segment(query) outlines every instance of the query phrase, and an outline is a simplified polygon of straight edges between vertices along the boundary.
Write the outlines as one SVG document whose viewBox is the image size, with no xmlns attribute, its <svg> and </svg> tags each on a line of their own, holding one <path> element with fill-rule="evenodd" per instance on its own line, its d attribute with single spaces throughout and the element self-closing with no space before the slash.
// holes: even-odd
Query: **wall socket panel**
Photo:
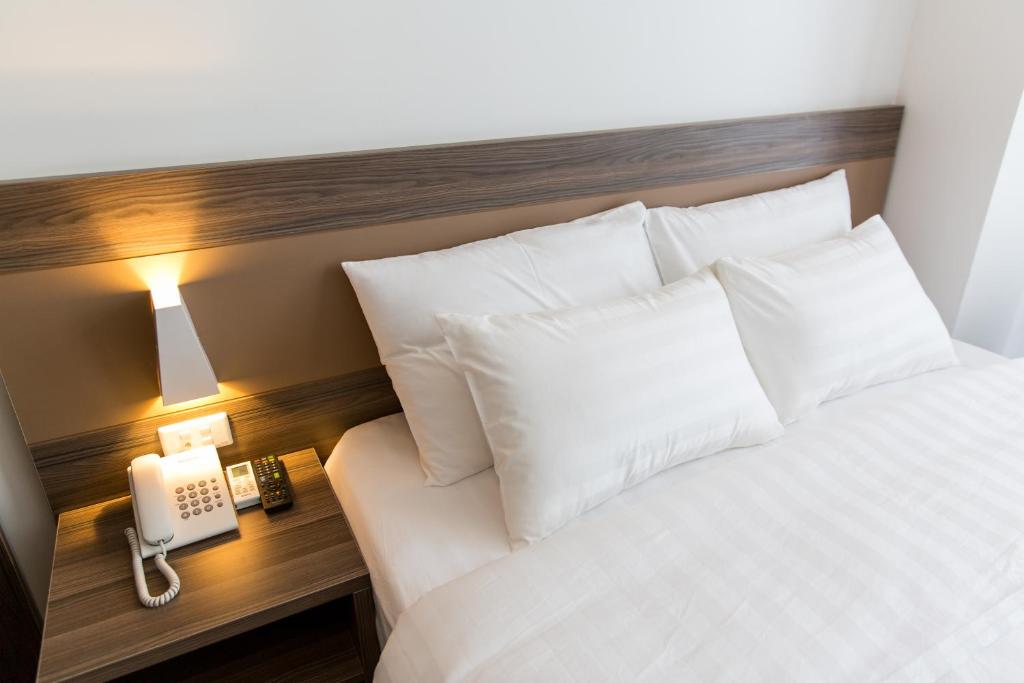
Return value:
<svg viewBox="0 0 1024 683">
<path fill-rule="evenodd" d="M 158 428 L 158 433 L 164 455 L 170 455 L 206 445 L 217 447 L 233 444 L 233 437 L 226 412 L 217 413 Z"/>
</svg>

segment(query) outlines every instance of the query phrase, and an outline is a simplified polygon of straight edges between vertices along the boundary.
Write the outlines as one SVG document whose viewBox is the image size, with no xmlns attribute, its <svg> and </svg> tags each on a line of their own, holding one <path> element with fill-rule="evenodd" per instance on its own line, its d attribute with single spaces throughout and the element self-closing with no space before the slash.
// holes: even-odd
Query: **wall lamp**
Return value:
<svg viewBox="0 0 1024 683">
<path fill-rule="evenodd" d="M 159 383 L 164 407 L 175 404 L 216 395 L 219 389 L 216 376 L 196 332 L 192 319 L 176 284 L 162 284 L 151 289 L 152 307 L 155 321 L 159 368 Z"/>
</svg>

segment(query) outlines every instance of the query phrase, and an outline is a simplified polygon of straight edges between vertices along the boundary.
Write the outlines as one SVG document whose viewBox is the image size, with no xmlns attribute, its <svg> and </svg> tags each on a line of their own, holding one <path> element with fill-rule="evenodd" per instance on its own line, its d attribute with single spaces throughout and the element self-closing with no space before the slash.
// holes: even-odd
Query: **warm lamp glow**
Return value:
<svg viewBox="0 0 1024 683">
<path fill-rule="evenodd" d="M 137 258 L 127 261 L 130 267 L 149 291 L 154 295 L 154 300 L 171 290 L 177 290 L 179 284 L 182 280 L 187 252 L 178 252 Z M 172 295 L 180 298 L 179 294 Z"/>
<path fill-rule="evenodd" d="M 180 306 L 182 303 L 180 292 L 175 282 L 162 282 L 151 285 L 151 295 L 154 309 L 160 309 L 175 306 Z"/>
</svg>

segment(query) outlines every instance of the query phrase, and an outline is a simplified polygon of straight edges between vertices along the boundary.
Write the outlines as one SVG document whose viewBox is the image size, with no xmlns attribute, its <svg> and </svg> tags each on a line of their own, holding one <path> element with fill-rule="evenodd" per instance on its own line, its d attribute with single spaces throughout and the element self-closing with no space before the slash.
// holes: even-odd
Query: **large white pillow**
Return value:
<svg viewBox="0 0 1024 683">
<path fill-rule="evenodd" d="M 851 210 L 845 170 L 840 169 L 820 179 L 788 188 L 688 208 L 664 207 L 648 210 L 646 228 L 664 283 L 671 282 L 696 272 L 725 256 L 767 256 L 808 244 L 839 237 L 851 230 Z"/>
<path fill-rule="evenodd" d="M 466 375 L 494 455 L 508 531 L 514 546 L 542 539 L 576 516 L 666 468 L 728 448 L 758 444 L 779 435 L 783 431 L 746 358 L 722 287 L 708 270 L 649 293 L 589 307 L 515 315 L 438 315 L 447 340 Z"/>
<path fill-rule="evenodd" d="M 722 258 L 714 267 L 727 293 L 746 351 L 768 396 L 784 424 L 799 419 L 822 402 L 858 391 L 868 386 L 950 366 L 957 362 L 948 333 L 933 304 L 924 292 L 882 217 L 876 215 L 843 237 L 767 258 Z"/>
<path fill-rule="evenodd" d="M 593 303 L 655 289 L 661 284 L 643 228 L 645 207 L 638 202 L 564 224 L 540 227 L 435 252 L 343 264 L 353 285 L 416 442 L 428 485 L 448 485 L 489 467 L 494 463 L 465 379 L 446 344 L 434 315 L 438 312 L 489 313 L 515 313 Z"/>
</svg>

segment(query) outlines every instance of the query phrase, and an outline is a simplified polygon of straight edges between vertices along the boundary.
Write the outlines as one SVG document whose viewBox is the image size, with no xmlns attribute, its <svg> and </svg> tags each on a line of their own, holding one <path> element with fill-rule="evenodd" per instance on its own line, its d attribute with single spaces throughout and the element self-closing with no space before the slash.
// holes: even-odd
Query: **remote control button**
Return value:
<svg viewBox="0 0 1024 683">
<path fill-rule="evenodd" d="M 204 510 L 208 512 L 211 511 L 212 511 L 213 507 L 212 505 L 208 504 L 204 506 Z"/>
<path fill-rule="evenodd" d="M 177 499 L 179 502 L 186 500 L 186 497 L 183 495 L 179 495 L 178 494 Z"/>
<path fill-rule="evenodd" d="M 202 502 L 205 503 L 209 503 L 211 499 L 210 496 L 205 496 L 202 498 Z"/>
<path fill-rule="evenodd" d="M 186 510 L 188 507 L 188 505 L 184 503 L 180 503 L 178 507 L 180 511 L 181 510 Z"/>
<path fill-rule="evenodd" d="M 186 488 L 191 491 L 192 490 L 195 488 L 195 484 L 194 483 L 191 483 L 187 484 Z"/>
<path fill-rule="evenodd" d="M 184 519 L 188 519 L 190 516 L 188 512 L 182 512 L 181 514 L 181 518 Z"/>
<path fill-rule="evenodd" d="M 183 487 L 178 486 L 180 487 L 176 487 L 175 491 L 178 495 L 179 494 L 183 493 L 184 490 Z"/>
<path fill-rule="evenodd" d="M 212 483 L 216 483 L 217 479 L 216 477 L 211 477 L 210 482 Z"/>
<path fill-rule="evenodd" d="M 213 485 L 212 488 L 215 491 L 219 490 L 219 486 L 217 485 Z"/>
<path fill-rule="evenodd" d="M 201 488 L 202 487 L 206 486 L 206 481 L 204 480 L 200 480 L 198 484 Z"/>
<path fill-rule="evenodd" d="M 219 499 L 221 498 L 221 494 L 217 493 L 215 493 L 214 496 L 214 498 Z"/>
<path fill-rule="evenodd" d="M 193 500 L 189 502 L 192 507 L 195 507 L 199 505 L 199 501 L 197 500 Z"/>
<path fill-rule="evenodd" d="M 209 490 L 205 487 L 200 489 L 200 494 L 205 495 L 209 493 Z"/>
<path fill-rule="evenodd" d="M 217 507 L 223 507 L 223 502 L 219 501 L 216 503 Z"/>
<path fill-rule="evenodd" d="M 199 509 L 197 508 L 192 510 L 192 514 L 193 516 L 197 516 L 201 514 L 202 511 Z"/>
<path fill-rule="evenodd" d="M 198 494 L 194 491 L 190 491 L 188 495 L 189 498 L 196 498 Z"/>
</svg>

